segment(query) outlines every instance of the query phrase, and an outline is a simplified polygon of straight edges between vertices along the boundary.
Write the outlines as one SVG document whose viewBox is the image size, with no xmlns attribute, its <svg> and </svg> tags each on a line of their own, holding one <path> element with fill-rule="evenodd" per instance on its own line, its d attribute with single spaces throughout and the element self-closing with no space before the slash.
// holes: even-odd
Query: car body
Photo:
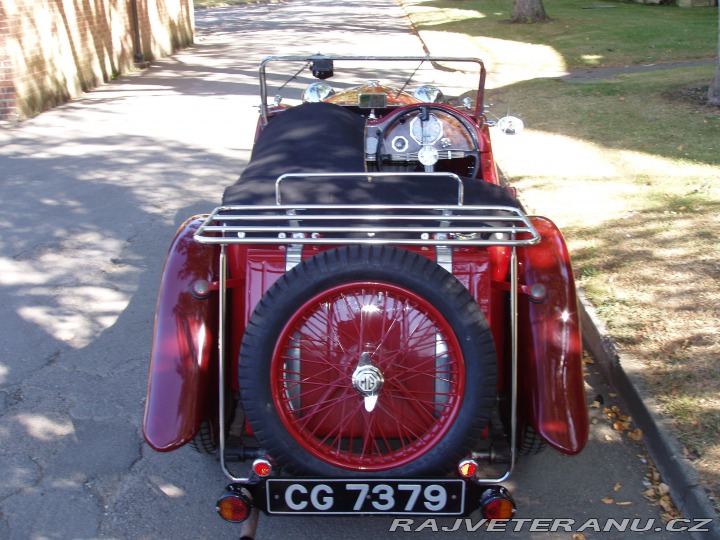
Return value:
<svg viewBox="0 0 720 540">
<path fill-rule="evenodd" d="M 190 217 L 179 229 L 167 256 L 158 301 L 144 425 L 145 440 L 156 450 L 167 453 L 189 443 L 198 450 L 219 456 L 221 467 L 231 482 L 217 504 L 224 518 L 243 522 L 257 509 L 272 514 L 393 514 L 466 515 L 479 508 L 486 517 L 509 518 L 516 508 L 504 486 L 519 455 L 535 453 L 547 445 L 569 456 L 581 451 L 589 435 L 577 298 L 569 255 L 560 230 L 547 218 L 527 215 L 512 189 L 500 182 L 484 105 L 485 66 L 477 59 L 426 57 L 267 57 L 260 66 L 260 111 L 251 161 L 212 214 Z M 436 85 L 437 78 L 473 80 L 471 90 L 450 97 Z M 347 64 L 362 72 L 338 90 L 326 81 Z M 297 103 L 269 98 L 269 87 L 279 84 Z M 267 72 L 277 66 L 293 66 L 285 80 Z M 429 83 L 415 84 L 426 67 L 436 79 Z M 300 88 L 305 70 L 319 80 Z"/>
</svg>

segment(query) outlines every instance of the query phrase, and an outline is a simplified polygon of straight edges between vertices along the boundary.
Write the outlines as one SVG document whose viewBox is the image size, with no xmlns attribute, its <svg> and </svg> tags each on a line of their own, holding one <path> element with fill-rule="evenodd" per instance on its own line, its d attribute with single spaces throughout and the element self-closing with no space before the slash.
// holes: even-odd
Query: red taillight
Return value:
<svg viewBox="0 0 720 540">
<path fill-rule="evenodd" d="M 510 519 L 514 516 L 516 509 L 515 504 L 509 492 L 503 486 L 492 486 L 485 491 L 481 496 L 480 504 L 483 517 L 490 520 L 505 520 Z"/>
<path fill-rule="evenodd" d="M 264 459 L 259 458 L 254 461 L 252 465 L 252 469 L 254 473 L 258 476 L 263 477 L 267 477 L 272 471 L 272 467 L 270 462 Z"/>
<path fill-rule="evenodd" d="M 458 465 L 458 471 L 460 475 L 465 478 L 474 477 L 478 470 L 478 464 L 475 460 L 467 459 L 462 461 Z"/>
<path fill-rule="evenodd" d="M 233 486 L 229 486 L 224 494 L 217 500 L 216 508 L 221 517 L 226 520 L 232 522 L 237 523 L 245 521 L 249 516 L 252 508 L 252 504 L 249 496 L 240 489 Z"/>
</svg>

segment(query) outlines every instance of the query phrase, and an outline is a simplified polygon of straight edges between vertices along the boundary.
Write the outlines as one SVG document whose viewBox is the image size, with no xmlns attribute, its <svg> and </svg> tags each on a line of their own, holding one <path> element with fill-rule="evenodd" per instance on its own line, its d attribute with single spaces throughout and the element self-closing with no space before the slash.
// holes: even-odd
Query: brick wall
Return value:
<svg viewBox="0 0 720 540">
<path fill-rule="evenodd" d="M 6 15 L 4 3 L 0 3 L 0 119 L 8 116 L 14 110 L 15 104 L 15 93 L 12 73 L 13 75 L 12 63 L 9 54 L 7 40 L 4 38 L 11 33 L 12 26 Z"/>
<path fill-rule="evenodd" d="M 164 56 L 192 43 L 194 30 L 193 0 L 0 0 L 0 119 L 24 118 L 75 97 L 99 84 L 133 68 L 136 60 L 133 2 L 136 1 L 139 24 L 141 49 L 145 62 Z"/>
</svg>

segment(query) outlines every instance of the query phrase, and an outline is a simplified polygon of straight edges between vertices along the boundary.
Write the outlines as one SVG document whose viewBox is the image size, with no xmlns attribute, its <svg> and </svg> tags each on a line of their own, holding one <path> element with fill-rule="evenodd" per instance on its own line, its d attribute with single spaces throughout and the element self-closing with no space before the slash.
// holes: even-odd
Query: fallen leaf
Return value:
<svg viewBox="0 0 720 540">
<path fill-rule="evenodd" d="M 622 486 L 621 487 L 621 482 L 620 484 L 619 482 L 614 485 L 613 490 L 614 491 L 616 492 L 620 490 Z"/>
<path fill-rule="evenodd" d="M 584 534 L 580 533 L 576 533 L 572 535 L 572 540 L 586 540 L 586 538 Z"/>
<path fill-rule="evenodd" d="M 658 497 L 656 491 L 654 487 L 650 487 L 644 492 L 642 494 L 643 497 L 651 501 L 655 501 Z"/>
<path fill-rule="evenodd" d="M 633 440 L 638 441 L 642 440 L 643 436 L 643 432 L 641 428 L 638 428 L 628 433 L 628 437 Z"/>
<path fill-rule="evenodd" d="M 609 505 L 614 503 L 614 499 L 610 498 L 603 498 L 600 500 L 604 503 Z"/>
<path fill-rule="evenodd" d="M 624 502 L 620 502 L 616 503 L 616 505 L 621 506 L 628 506 L 634 504 L 630 501 L 622 501 Z"/>
<path fill-rule="evenodd" d="M 629 426 L 627 422 L 621 421 L 615 421 L 613 424 L 613 429 L 620 432 L 625 431 L 629 429 Z"/>
</svg>

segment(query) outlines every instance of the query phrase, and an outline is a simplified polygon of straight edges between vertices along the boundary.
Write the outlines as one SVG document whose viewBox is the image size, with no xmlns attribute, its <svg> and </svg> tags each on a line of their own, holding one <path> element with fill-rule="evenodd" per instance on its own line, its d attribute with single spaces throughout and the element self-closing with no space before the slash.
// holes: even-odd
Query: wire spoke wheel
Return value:
<svg viewBox="0 0 720 540">
<path fill-rule="evenodd" d="M 241 402 L 260 444 L 276 459 L 295 472 L 328 475 L 352 472 L 372 473 L 379 476 L 445 471 L 470 450 L 486 423 L 495 397 L 496 363 L 493 342 L 483 314 L 470 294 L 453 276 L 428 259 L 401 249 L 373 246 L 354 246 L 326 251 L 301 263 L 271 286 L 254 311 L 243 339 L 239 365 Z"/>
<path fill-rule="evenodd" d="M 276 408 L 288 432 L 311 454 L 338 467 L 384 470 L 401 466 L 425 453 L 442 440 L 459 411 L 465 386 L 465 370 L 456 337 L 445 319 L 423 298 L 408 290 L 389 283 L 352 282 L 328 289 L 312 298 L 299 309 L 282 331 L 272 360 L 271 370 L 272 392 Z"/>
</svg>

